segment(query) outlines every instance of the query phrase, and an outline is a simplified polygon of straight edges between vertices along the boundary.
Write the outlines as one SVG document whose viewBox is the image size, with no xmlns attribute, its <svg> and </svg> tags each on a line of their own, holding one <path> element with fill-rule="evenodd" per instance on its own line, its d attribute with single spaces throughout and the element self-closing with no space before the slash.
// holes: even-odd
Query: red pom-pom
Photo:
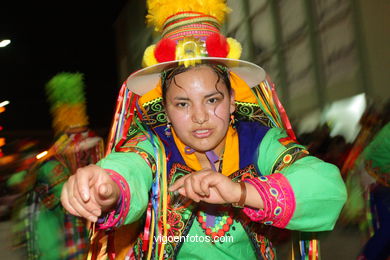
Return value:
<svg viewBox="0 0 390 260">
<path fill-rule="evenodd" d="M 226 222 L 229 226 L 230 225 L 233 223 L 233 219 L 230 217 L 228 217 Z"/>
<path fill-rule="evenodd" d="M 174 41 L 168 38 L 163 38 L 156 45 L 154 54 L 156 59 L 159 63 L 164 62 L 171 61 L 175 60 L 176 44 Z"/>
<path fill-rule="evenodd" d="M 224 224 L 223 226 L 223 230 L 226 232 L 230 230 L 230 226 L 228 224 Z"/>
<path fill-rule="evenodd" d="M 207 38 L 206 43 L 206 47 L 208 54 L 209 57 L 221 57 L 226 58 L 228 54 L 229 49 L 228 44 L 226 38 L 222 35 L 218 33 L 213 33 Z"/>
</svg>

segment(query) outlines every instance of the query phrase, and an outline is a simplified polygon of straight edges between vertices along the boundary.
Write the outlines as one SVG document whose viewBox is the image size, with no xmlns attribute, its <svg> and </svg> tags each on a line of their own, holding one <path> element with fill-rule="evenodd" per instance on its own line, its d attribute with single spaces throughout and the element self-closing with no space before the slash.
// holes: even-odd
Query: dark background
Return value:
<svg viewBox="0 0 390 260">
<path fill-rule="evenodd" d="M 91 128 L 100 129 L 105 129 L 109 127 L 120 83 L 117 78 L 116 65 L 114 22 L 124 4 L 125 0 L 105 1 L 68 0 L 62 1 L 39 2 L 35 1 L 2 1 L 0 9 L 0 39 L 11 38 L 11 44 L 4 48 L 0 48 L 0 101 L 9 100 L 10 104 L 6 107 L 6 111 L 0 114 L 0 125 L 4 128 L 0 132 L 0 136 L 19 132 L 23 135 L 39 131 L 51 131 L 51 117 L 46 99 L 44 88 L 45 83 L 53 76 L 59 72 L 82 72 L 85 76 L 87 105 Z"/>
</svg>

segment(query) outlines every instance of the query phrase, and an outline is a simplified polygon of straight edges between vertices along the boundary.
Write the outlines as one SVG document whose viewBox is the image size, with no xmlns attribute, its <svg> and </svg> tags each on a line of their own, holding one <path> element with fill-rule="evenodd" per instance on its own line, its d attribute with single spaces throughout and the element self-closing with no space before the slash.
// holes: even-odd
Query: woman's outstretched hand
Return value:
<svg viewBox="0 0 390 260">
<path fill-rule="evenodd" d="M 63 187 L 61 195 L 61 203 L 66 210 L 73 215 L 83 217 L 93 222 L 96 222 L 98 217 L 104 212 L 114 207 L 120 195 L 120 190 L 116 183 L 111 178 L 104 169 L 95 165 L 90 165 L 79 169 L 78 169 L 75 174 L 70 177 Z"/>
<path fill-rule="evenodd" d="M 241 193 L 241 188 L 239 183 L 235 183 L 229 178 L 219 173 L 215 172 L 210 169 L 206 169 L 186 175 L 177 180 L 169 189 L 170 192 L 178 191 L 181 195 L 189 198 L 196 202 L 203 201 L 212 204 L 223 204 L 237 202 L 239 201 Z"/>
</svg>

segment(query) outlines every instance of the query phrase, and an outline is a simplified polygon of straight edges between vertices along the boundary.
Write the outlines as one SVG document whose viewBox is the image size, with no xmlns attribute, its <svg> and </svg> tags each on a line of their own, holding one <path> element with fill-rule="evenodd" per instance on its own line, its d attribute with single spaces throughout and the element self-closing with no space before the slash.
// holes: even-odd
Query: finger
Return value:
<svg viewBox="0 0 390 260">
<path fill-rule="evenodd" d="M 62 205 L 65 209 L 67 211 L 71 214 L 77 216 L 81 217 L 80 216 L 73 208 L 70 204 L 69 201 L 68 190 L 67 192 L 68 186 L 68 180 L 63 186 L 63 188 L 61 194 L 61 201 Z"/>
<path fill-rule="evenodd" d="M 209 196 L 210 195 L 210 191 L 208 179 L 204 178 L 200 181 L 200 187 L 202 191 L 205 195 L 205 196 Z"/>
<path fill-rule="evenodd" d="M 201 179 L 203 178 L 203 174 L 196 174 L 191 177 L 191 183 L 192 189 L 197 195 L 201 196 L 205 196 L 205 194 L 201 188 L 200 185 Z"/>
<path fill-rule="evenodd" d="M 72 188 L 68 190 L 75 192 L 72 195 L 70 191 L 69 193 L 70 197 L 69 196 L 69 201 L 74 210 L 81 216 L 93 222 L 96 222 L 97 220 L 97 216 L 96 216 L 91 212 L 90 212 L 84 207 L 86 203 L 82 201 L 82 199 L 78 198 L 80 199 L 76 198 L 79 196 L 76 186 L 75 181 Z"/>
<path fill-rule="evenodd" d="M 111 185 L 109 184 L 104 184 L 106 183 L 102 184 L 98 187 L 98 191 L 99 197 L 100 199 L 105 200 L 110 199 L 113 194 L 113 189 Z"/>
<path fill-rule="evenodd" d="M 187 195 L 184 187 L 180 188 L 176 191 L 179 193 L 179 194 L 185 197 L 187 197 Z"/>
<path fill-rule="evenodd" d="M 90 198 L 90 182 L 93 177 L 98 174 L 93 174 L 94 167 L 93 166 L 95 165 L 91 165 L 81 168 L 80 168 L 76 171 L 75 176 L 77 179 L 77 183 L 78 183 L 77 187 L 76 187 L 84 202 L 87 202 Z"/>
<path fill-rule="evenodd" d="M 172 192 L 184 186 L 184 184 L 185 180 L 191 175 L 187 175 L 185 176 L 184 176 L 175 181 L 175 183 L 174 183 L 170 186 L 168 190 L 171 192 Z"/>
<path fill-rule="evenodd" d="M 116 201 L 117 201 L 119 196 L 117 198 L 114 193 L 114 189 L 112 186 L 112 184 L 106 183 L 104 183 L 97 187 L 97 191 L 98 195 L 96 199 L 98 200 L 98 202 L 104 209 L 111 208 Z"/>
<path fill-rule="evenodd" d="M 210 188 L 215 185 L 219 183 L 220 179 L 220 176 L 217 174 L 210 174 L 206 176 L 201 180 L 200 186 L 203 192 L 208 196 L 210 195 Z"/>
<path fill-rule="evenodd" d="M 195 201 L 195 202 L 199 202 L 201 198 L 199 195 L 198 195 L 193 191 L 191 181 L 192 181 L 191 178 L 187 178 L 184 183 L 184 187 L 187 197 Z"/>
<path fill-rule="evenodd" d="M 73 192 L 73 196 L 83 208 L 91 214 L 97 217 L 101 215 L 101 207 L 96 201 L 90 191 L 90 199 L 86 202 L 82 199 L 81 194 L 80 194 L 78 189 L 76 188 L 74 188 L 72 192 Z M 78 187 L 79 185 L 77 184 L 78 180 L 76 178 L 74 187 Z"/>
</svg>

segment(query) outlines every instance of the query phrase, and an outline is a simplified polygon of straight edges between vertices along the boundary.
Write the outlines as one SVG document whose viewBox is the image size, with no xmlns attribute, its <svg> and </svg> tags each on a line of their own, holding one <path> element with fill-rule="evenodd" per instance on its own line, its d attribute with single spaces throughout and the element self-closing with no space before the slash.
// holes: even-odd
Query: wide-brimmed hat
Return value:
<svg viewBox="0 0 390 260">
<path fill-rule="evenodd" d="M 265 79 L 265 72 L 262 68 L 255 64 L 247 61 L 240 60 L 242 48 L 239 42 L 232 38 L 227 38 L 221 34 L 220 29 L 226 14 L 230 10 L 226 5 L 226 0 L 147 0 L 148 12 L 147 19 L 149 24 L 154 26 L 156 31 L 161 32 L 162 37 L 159 42 L 148 47 L 145 51 L 143 59 L 143 64 L 144 68 L 135 72 L 129 76 L 126 82 L 128 89 L 141 96 L 156 87 L 160 79 L 161 72 L 169 68 L 182 65 L 186 67 L 207 63 L 215 63 L 223 65 L 236 74 L 251 87 L 256 86 Z"/>
</svg>

